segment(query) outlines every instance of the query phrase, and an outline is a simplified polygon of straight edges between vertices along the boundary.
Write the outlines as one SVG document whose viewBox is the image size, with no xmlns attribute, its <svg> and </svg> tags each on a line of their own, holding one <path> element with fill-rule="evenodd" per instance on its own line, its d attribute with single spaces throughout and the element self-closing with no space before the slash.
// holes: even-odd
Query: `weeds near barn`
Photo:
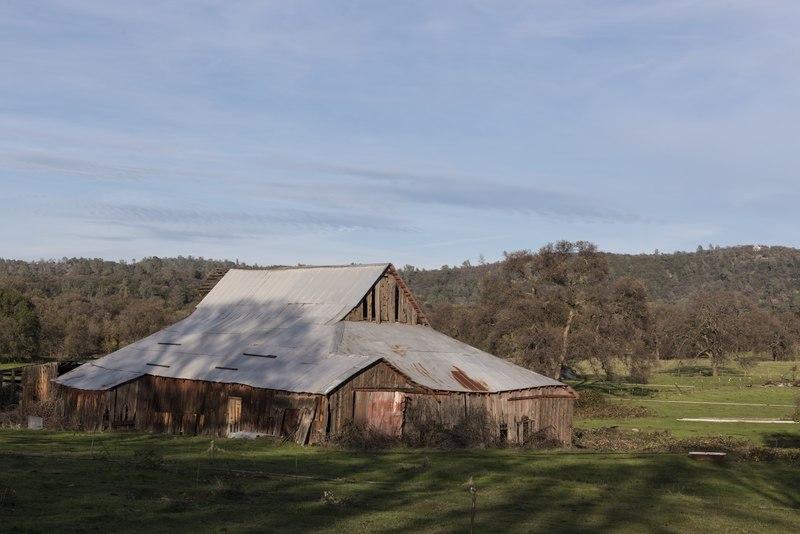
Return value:
<svg viewBox="0 0 800 534">
<path fill-rule="evenodd" d="M 345 497 L 335 494 L 333 490 L 324 490 L 321 498 L 320 503 L 327 506 L 346 506 L 352 504 L 353 500 L 351 497 Z"/>
<path fill-rule="evenodd" d="M 399 444 L 399 439 L 382 432 L 367 424 L 350 421 L 346 421 L 342 426 L 340 431 L 329 439 L 329 444 L 337 448 L 352 450 L 383 450 L 391 448 Z"/>
<path fill-rule="evenodd" d="M 5 409 L 0 409 L 0 428 L 23 428 L 27 427 L 28 416 L 41 417 L 45 428 L 53 430 L 76 430 L 77 426 L 73 418 L 65 416 L 63 412 L 63 402 L 55 399 L 32 402 L 27 410 L 23 410 L 21 406 L 17 405 L 10 406 Z"/>
<path fill-rule="evenodd" d="M 208 447 L 205 452 L 210 458 L 213 462 L 216 458 L 220 452 L 225 452 L 225 450 L 218 446 L 215 439 L 212 439 Z"/>
</svg>

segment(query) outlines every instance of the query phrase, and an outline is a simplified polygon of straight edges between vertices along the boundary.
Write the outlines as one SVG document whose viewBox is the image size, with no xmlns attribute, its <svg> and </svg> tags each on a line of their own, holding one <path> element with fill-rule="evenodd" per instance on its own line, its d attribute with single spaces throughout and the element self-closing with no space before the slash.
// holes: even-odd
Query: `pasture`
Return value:
<svg viewBox="0 0 800 534">
<path fill-rule="evenodd" d="M 620 454 L 564 450 L 536 451 L 513 449 L 450 451 L 397 449 L 383 452 L 352 452 L 258 440 L 250 441 L 122 433 L 88 434 L 1 430 L 0 457 L 4 469 L 0 481 L 0 530 L 12 532 L 96 532 L 181 531 L 210 532 L 469 532 L 470 522 L 470 480 L 477 488 L 475 532 L 706 532 L 794 532 L 800 512 L 800 472 L 786 462 L 713 464 L 690 461 L 685 454 Z"/>
<path fill-rule="evenodd" d="M 792 419 L 800 388 L 763 385 L 791 379 L 791 365 L 768 362 L 744 371 L 734 366 L 724 367 L 722 377 L 705 376 L 702 366 L 663 366 L 647 387 L 588 380 L 574 382 L 581 392 L 600 391 L 610 407 L 646 407 L 644 417 L 626 417 L 627 410 L 606 418 L 576 417 L 577 429 L 611 428 L 620 436 L 642 436 L 646 442 L 652 433 L 679 445 L 661 452 L 567 449 L 537 450 L 520 448 L 448 451 L 399 447 L 383 451 L 350 451 L 324 447 L 305 447 L 263 439 L 241 440 L 118 432 L 86 433 L 0 429 L 0 532 L 330 532 L 470 532 L 471 483 L 476 489 L 475 532 L 794 532 L 800 515 L 800 424 L 710 423 L 679 421 L 684 418 Z M 722 464 L 692 461 L 681 447 L 702 442 L 743 445 L 761 452 L 733 454 Z M 763 451 L 782 451 L 790 454 L 772 455 Z"/>
<path fill-rule="evenodd" d="M 746 371 L 734 364 L 723 367 L 721 377 L 707 376 L 710 369 L 695 362 L 678 367 L 677 362 L 665 362 L 647 385 L 615 384 L 592 380 L 571 382 L 580 391 L 602 391 L 611 402 L 645 407 L 649 412 L 648 416 L 631 418 L 599 418 L 583 419 L 576 416 L 575 427 L 596 428 L 614 426 L 622 430 L 651 432 L 668 430 L 673 436 L 680 438 L 707 437 L 723 437 L 748 441 L 756 445 L 786 448 L 800 448 L 800 424 L 772 423 L 734 423 L 686 421 L 680 419 L 763 419 L 792 420 L 799 406 L 800 388 L 765 384 L 789 384 L 800 378 L 795 362 L 761 362 Z"/>
</svg>

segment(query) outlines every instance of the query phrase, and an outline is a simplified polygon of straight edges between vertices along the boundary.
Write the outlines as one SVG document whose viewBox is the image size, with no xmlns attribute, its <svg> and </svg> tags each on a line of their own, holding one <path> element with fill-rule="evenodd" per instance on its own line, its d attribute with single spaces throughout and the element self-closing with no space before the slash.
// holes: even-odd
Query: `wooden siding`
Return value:
<svg viewBox="0 0 800 534">
<path fill-rule="evenodd" d="M 567 386 L 554 386 L 498 393 L 430 391 L 415 384 L 386 362 L 381 361 L 357 374 L 328 396 L 285 392 L 240 385 L 166 378 L 146 375 L 107 391 L 84 391 L 63 387 L 66 416 L 83 430 L 129 429 L 180 434 L 206 434 L 222 436 L 239 431 L 287 437 L 299 443 L 318 443 L 339 432 L 348 421 L 361 421 L 389 434 L 402 435 L 412 413 L 450 428 L 477 414 L 485 414 L 490 431 L 496 440 L 518 445 L 535 436 L 545 437 L 569 446 L 572 438 L 572 415 L 575 393 Z"/>
<path fill-rule="evenodd" d="M 385 362 L 379 362 L 353 377 L 338 389 L 329 395 L 330 417 L 330 424 L 328 430 L 330 434 L 336 434 L 341 430 L 346 421 L 352 421 L 354 417 L 355 405 L 355 391 L 396 391 L 403 392 L 420 390 Z"/>
<path fill-rule="evenodd" d="M 319 395 L 291 393 L 240 385 L 166 378 L 147 375 L 107 391 L 86 391 L 66 388 L 65 406 L 80 428 L 87 430 L 127 429 L 188 435 L 203 434 L 224 436 L 232 432 L 255 432 L 268 435 L 289 437 L 299 443 L 318 442 L 324 434 L 327 421 L 321 408 L 325 399 Z"/>
<path fill-rule="evenodd" d="M 351 321 L 365 321 L 379 323 L 384 322 L 410 324 L 414 325 L 419 324 L 428 326 L 428 322 L 410 291 L 394 268 L 390 266 L 376 283 L 367 293 L 362 300 L 349 314 L 345 319 Z"/>
<path fill-rule="evenodd" d="M 470 414 L 485 409 L 493 429 L 494 436 L 500 441 L 502 432 L 507 443 L 518 444 L 538 434 L 568 446 L 572 441 L 572 413 L 575 394 L 568 386 L 556 386 L 497 393 L 433 392 L 416 386 L 385 362 L 381 362 L 357 375 L 329 396 L 330 416 L 329 434 L 336 434 L 347 421 L 366 419 L 376 428 L 386 430 L 396 427 L 395 419 L 398 411 L 402 411 L 405 425 L 406 407 L 413 405 L 444 426 L 453 426 Z M 394 396 L 391 403 L 377 395 L 374 401 L 360 392 L 397 392 L 402 395 L 403 408 L 397 408 L 397 401 Z M 390 413 L 378 415 L 375 411 L 382 400 Z"/>
<path fill-rule="evenodd" d="M 50 399 L 54 391 L 55 385 L 52 381 L 58 377 L 58 362 L 49 363 L 27 366 L 22 369 L 22 395 L 20 404 L 23 410 L 28 409 L 32 403 Z"/>
<path fill-rule="evenodd" d="M 485 409 L 494 437 L 499 441 L 506 441 L 511 444 L 521 444 L 537 435 L 569 445 L 572 439 L 572 416 L 574 396 L 568 387 L 556 386 L 510 392 L 490 393 L 467 393 L 453 392 L 435 395 L 425 394 L 408 394 L 406 402 L 416 407 L 415 413 L 425 418 L 436 418 L 436 422 L 445 426 L 453 426 L 468 417 Z"/>
</svg>

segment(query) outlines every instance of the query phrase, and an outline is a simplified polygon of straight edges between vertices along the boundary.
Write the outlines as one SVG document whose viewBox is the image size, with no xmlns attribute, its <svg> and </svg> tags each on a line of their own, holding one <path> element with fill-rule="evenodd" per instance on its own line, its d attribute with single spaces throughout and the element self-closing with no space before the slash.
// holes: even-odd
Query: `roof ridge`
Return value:
<svg viewBox="0 0 800 534">
<path fill-rule="evenodd" d="M 254 268 L 230 268 L 231 271 L 237 270 L 240 271 L 269 271 L 292 270 L 315 269 L 339 269 L 348 268 L 371 267 L 387 267 L 393 264 L 390 262 L 378 262 L 374 263 L 356 263 L 337 265 L 308 265 L 286 266 L 252 267 Z"/>
</svg>

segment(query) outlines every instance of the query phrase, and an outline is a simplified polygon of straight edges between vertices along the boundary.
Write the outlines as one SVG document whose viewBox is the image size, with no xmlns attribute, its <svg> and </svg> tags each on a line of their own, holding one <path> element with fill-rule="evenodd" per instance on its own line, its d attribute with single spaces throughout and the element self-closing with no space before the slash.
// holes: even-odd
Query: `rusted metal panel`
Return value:
<svg viewBox="0 0 800 534">
<path fill-rule="evenodd" d="M 329 430 L 332 435 L 339 432 L 346 421 L 353 419 L 355 406 L 354 401 L 356 391 L 394 391 L 401 390 L 401 392 L 418 389 L 404 377 L 384 362 L 380 362 L 354 376 L 340 388 L 330 394 L 328 398 L 330 414 Z M 363 405 L 364 414 L 358 416 L 360 421 L 367 418 L 367 404 Z"/>
<path fill-rule="evenodd" d="M 354 422 L 366 424 L 379 431 L 392 436 L 399 436 L 403 422 L 403 413 L 405 394 L 398 391 L 354 391 Z"/>
<path fill-rule="evenodd" d="M 486 383 L 480 380 L 469 377 L 464 371 L 459 368 L 454 366 L 450 373 L 457 382 L 469 390 L 479 392 L 489 391 Z"/>
</svg>

